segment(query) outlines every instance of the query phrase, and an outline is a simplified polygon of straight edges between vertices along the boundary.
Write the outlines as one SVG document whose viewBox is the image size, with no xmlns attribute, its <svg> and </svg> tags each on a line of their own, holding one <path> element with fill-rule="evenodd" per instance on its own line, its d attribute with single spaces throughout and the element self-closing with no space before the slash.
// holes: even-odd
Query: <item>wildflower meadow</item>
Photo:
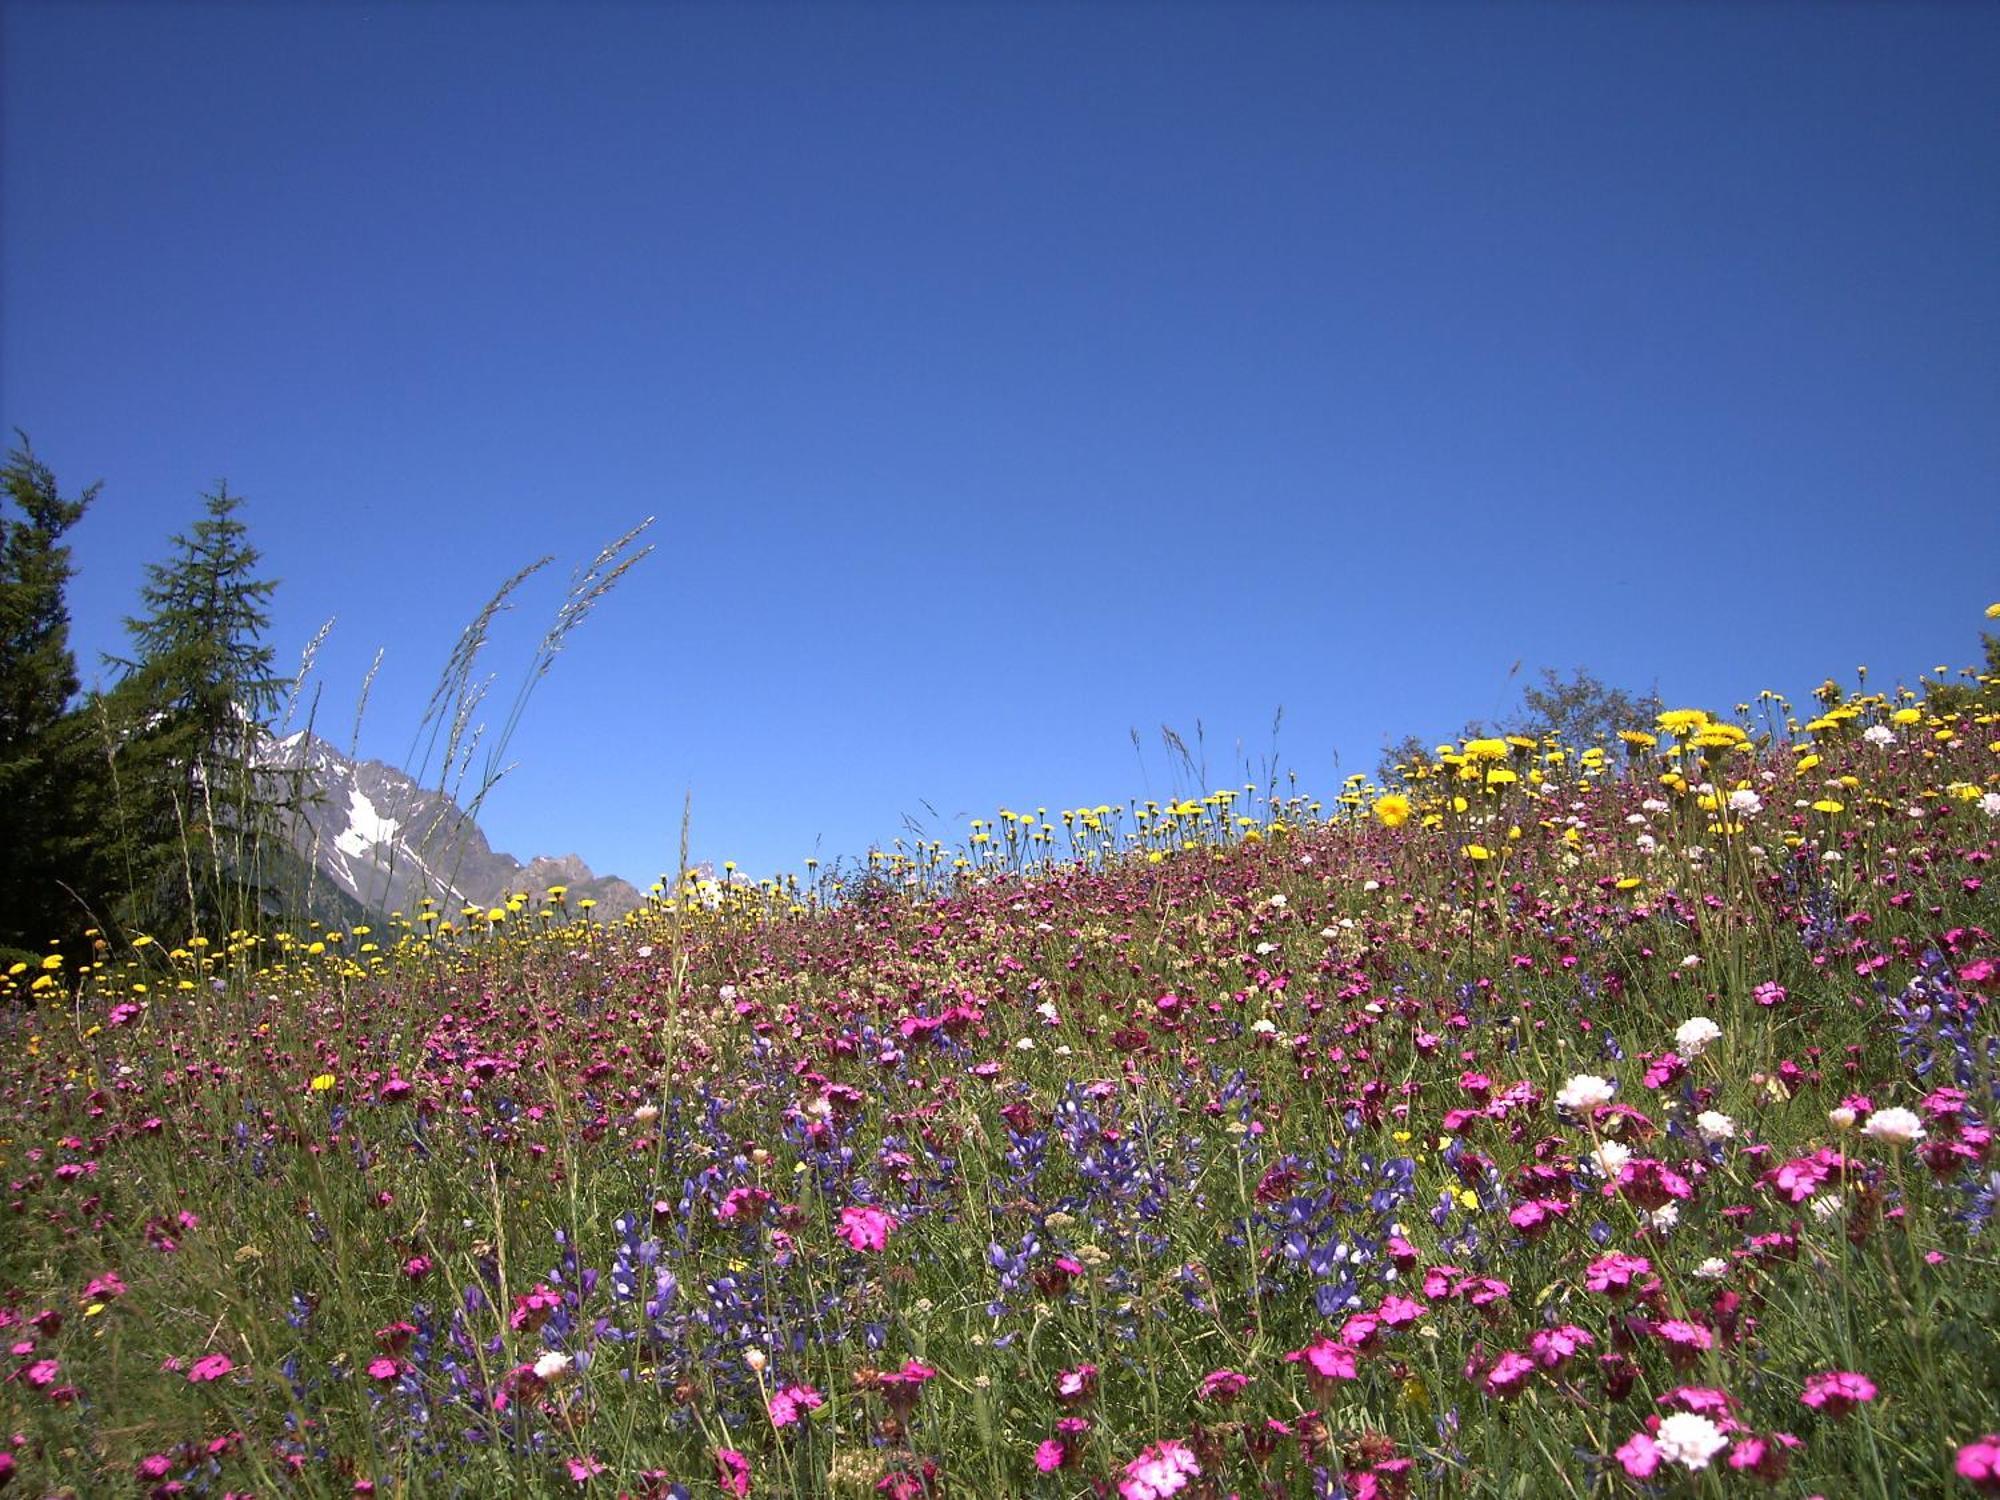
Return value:
<svg viewBox="0 0 2000 1500">
<path fill-rule="evenodd" d="M 1798 713 L 1770 694 L 1727 715 L 1673 709 L 1597 747 L 1498 737 L 1455 742 L 1387 787 L 1358 778 L 1321 802 L 1269 785 L 980 820 L 960 845 L 905 843 L 839 883 L 665 878 L 639 914 L 609 925 L 553 887 L 484 911 L 425 907 L 351 927 L 100 938 L 99 961 L 16 965 L 0 1015 L 0 1485 L 31 1496 L 1188 1496 L 1965 1495 L 2000 1492 L 2000 1169 L 1991 1138 L 2000 1072 L 1993 860 L 2000 847 L 2000 718 L 1975 694 L 1828 690 Z"/>
</svg>

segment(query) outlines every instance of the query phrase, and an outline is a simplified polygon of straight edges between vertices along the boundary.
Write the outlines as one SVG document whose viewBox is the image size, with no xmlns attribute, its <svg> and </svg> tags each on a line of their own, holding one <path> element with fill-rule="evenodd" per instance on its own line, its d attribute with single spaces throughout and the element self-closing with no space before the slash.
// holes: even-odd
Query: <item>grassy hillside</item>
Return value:
<svg viewBox="0 0 2000 1500">
<path fill-rule="evenodd" d="M 787 887 L 683 889 L 608 927 L 558 892 L 487 913 L 416 914 L 390 927 L 150 946 L 90 973 L 24 968 L 1 1026 L 2 1477 L 27 1494 L 1273 1496 L 1708 1494 L 1944 1495 L 2000 1486 L 2000 1280 L 1991 1125 L 2000 1072 L 1993 856 L 2000 847 L 2000 724 L 1968 705 L 1876 696 L 1826 704 L 1792 735 L 1781 703 L 1732 725 L 1674 713 L 1602 751 L 1473 740 L 1400 793 L 1355 784 L 1323 806 L 1240 793 L 996 820 L 955 851 L 925 846 L 882 857 L 837 905 Z"/>
</svg>

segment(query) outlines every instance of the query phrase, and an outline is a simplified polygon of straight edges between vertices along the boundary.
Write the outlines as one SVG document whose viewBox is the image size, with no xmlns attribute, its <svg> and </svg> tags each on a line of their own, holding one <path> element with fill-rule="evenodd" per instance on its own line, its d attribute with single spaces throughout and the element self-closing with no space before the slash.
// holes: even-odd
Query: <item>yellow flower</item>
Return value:
<svg viewBox="0 0 2000 1500">
<path fill-rule="evenodd" d="M 331 1090 L 335 1086 L 336 1080 L 335 1075 L 331 1073 L 326 1073 L 315 1076 L 310 1083 L 310 1091 L 315 1092 L 323 1092 Z"/>
<path fill-rule="evenodd" d="M 1464 754 L 1470 760 L 1488 761 L 1503 760 L 1508 756 L 1508 744 L 1504 739 L 1494 738 L 1479 738 L 1468 740 L 1465 745 Z"/>
<path fill-rule="evenodd" d="M 1987 606 L 1985 612 L 1986 619 L 2000 619 L 2000 601 Z"/>
<path fill-rule="evenodd" d="M 1703 729 L 1709 722 L 1709 718 L 1705 711 L 1697 709 L 1677 709 L 1664 711 L 1657 716 L 1656 723 L 1661 730 L 1670 734 L 1682 735 Z"/>
<path fill-rule="evenodd" d="M 1824 798 L 1812 803 L 1813 810 L 1828 815 L 1838 814 L 1844 810 L 1844 804 L 1837 800 L 1829 798 Z"/>
<path fill-rule="evenodd" d="M 1374 809 L 1376 816 L 1385 827 L 1398 828 L 1409 819 L 1412 809 L 1408 797 L 1393 793 L 1383 797 L 1376 802 Z"/>
<path fill-rule="evenodd" d="M 1511 784 L 1518 781 L 1517 774 L 1510 769 L 1503 767 L 1496 767 L 1487 773 L 1486 780 L 1489 785 L 1498 785 Z"/>
<path fill-rule="evenodd" d="M 1654 748 L 1658 744 L 1655 735 L 1642 731 L 1625 729 L 1618 731 L 1618 738 L 1634 751 Z"/>
<path fill-rule="evenodd" d="M 1484 861 L 1491 858 L 1491 852 L 1483 845 L 1474 843 L 1465 846 L 1463 852 L 1474 861 Z"/>
</svg>

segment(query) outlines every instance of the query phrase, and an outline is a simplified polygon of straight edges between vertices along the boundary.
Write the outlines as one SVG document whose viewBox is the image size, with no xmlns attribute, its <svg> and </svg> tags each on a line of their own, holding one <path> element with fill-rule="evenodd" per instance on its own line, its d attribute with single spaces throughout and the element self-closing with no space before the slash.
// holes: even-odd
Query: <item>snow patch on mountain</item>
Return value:
<svg viewBox="0 0 2000 1500">
<path fill-rule="evenodd" d="M 373 846 L 393 843 L 402 827 L 398 819 L 381 817 L 369 796 L 357 786 L 349 792 L 349 813 L 346 827 L 334 839 L 335 847 L 350 857 L 359 857 Z"/>
</svg>

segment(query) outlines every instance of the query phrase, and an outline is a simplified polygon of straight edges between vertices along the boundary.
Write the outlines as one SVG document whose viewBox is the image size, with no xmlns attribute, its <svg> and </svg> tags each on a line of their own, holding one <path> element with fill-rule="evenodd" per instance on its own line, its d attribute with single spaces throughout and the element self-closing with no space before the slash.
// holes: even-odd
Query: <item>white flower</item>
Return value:
<svg viewBox="0 0 2000 1500">
<path fill-rule="evenodd" d="M 1700 956 L 1696 954 L 1689 954 L 1682 959 L 1679 966 L 1686 971 L 1699 967 L 1701 962 Z"/>
<path fill-rule="evenodd" d="M 634 1122 L 642 1126 L 649 1125 L 658 1119 L 660 1111 L 656 1105 L 649 1103 L 636 1107 L 631 1114 Z"/>
<path fill-rule="evenodd" d="M 1983 812 L 1989 816 L 2000 817 L 2000 792 L 1989 792 L 1984 794 L 1980 800 L 1980 805 Z"/>
<path fill-rule="evenodd" d="M 1861 1132 L 1869 1138 L 1902 1148 L 1924 1140 L 1926 1131 L 1919 1117 L 1911 1110 L 1899 1106 L 1874 1111 Z"/>
<path fill-rule="evenodd" d="M 1653 1228 L 1663 1233 L 1676 1227 L 1679 1221 L 1679 1208 L 1670 1202 L 1655 1210 L 1649 1211 L 1648 1218 Z"/>
<path fill-rule="evenodd" d="M 1032 1038 L 1023 1036 L 1014 1045 L 1016 1050 L 1025 1051 L 1035 1050 L 1035 1044 Z"/>
<path fill-rule="evenodd" d="M 1675 1033 L 1676 1046 L 1690 1058 L 1699 1057 L 1709 1045 L 1721 1037 L 1721 1029 L 1713 1020 L 1704 1016 L 1695 1016 L 1682 1023 Z"/>
<path fill-rule="evenodd" d="M 1269 905 L 1275 908 L 1282 909 L 1288 905 L 1288 897 L 1282 893 L 1273 895 L 1269 899 Z"/>
<path fill-rule="evenodd" d="M 732 984 L 723 984 L 718 991 L 718 998 L 725 1003 L 731 1003 L 735 1001 L 738 995 L 737 987 Z"/>
<path fill-rule="evenodd" d="M 1862 738 L 1870 744 L 1880 747 L 1886 747 L 1896 743 L 1896 737 L 1893 731 L 1882 725 L 1873 725 L 1864 732 Z"/>
<path fill-rule="evenodd" d="M 1704 1468 L 1728 1444 L 1728 1440 L 1714 1422 L 1705 1416 L 1690 1412 L 1675 1412 L 1662 1420 L 1654 1440 L 1661 1454 L 1671 1461 L 1691 1470 Z"/>
<path fill-rule="evenodd" d="M 1695 1123 L 1704 1141 L 1712 1143 L 1734 1138 L 1737 1129 L 1736 1122 L 1729 1116 L 1718 1111 L 1708 1110 L 1698 1115 Z"/>
<path fill-rule="evenodd" d="M 1261 1036 L 1268 1036 L 1275 1035 L 1277 1031 L 1276 1025 L 1268 1018 L 1260 1018 L 1251 1025 L 1250 1030 L 1254 1033 Z"/>
<path fill-rule="evenodd" d="M 1844 1199 L 1839 1193 L 1828 1193 L 1814 1196 L 1809 1205 L 1816 1218 L 1822 1222 L 1828 1221 L 1842 1212 L 1844 1208 Z"/>
<path fill-rule="evenodd" d="M 1623 1167 L 1632 1157 L 1632 1149 L 1619 1142 L 1606 1140 L 1600 1143 L 1590 1154 L 1591 1161 L 1607 1180 L 1616 1179 Z"/>
<path fill-rule="evenodd" d="M 1036 1007 L 1036 1013 L 1043 1018 L 1046 1025 L 1053 1026 L 1060 1025 L 1060 1018 L 1058 1010 L 1052 1001 L 1044 1001 Z"/>
<path fill-rule="evenodd" d="M 535 1376 L 542 1381 L 552 1381 L 569 1371 L 573 1362 L 571 1356 L 552 1350 L 541 1355 L 535 1362 L 532 1368 Z"/>
<path fill-rule="evenodd" d="M 1670 804 L 1665 801 L 1655 798 L 1649 798 L 1641 802 L 1641 808 L 1647 813 L 1659 813 L 1668 811 Z"/>
<path fill-rule="evenodd" d="M 1564 1109 L 1580 1113 L 1610 1103 L 1615 1091 L 1615 1085 L 1601 1076 L 1588 1074 L 1579 1074 L 1570 1078 L 1556 1096 L 1556 1103 Z"/>
<path fill-rule="evenodd" d="M 1746 816 L 1752 816 L 1764 810 L 1762 800 L 1755 791 L 1748 789 L 1739 789 L 1731 793 L 1728 799 L 1729 809 L 1734 813 Z"/>
<path fill-rule="evenodd" d="M 755 1373 L 760 1374 L 765 1370 L 769 1358 L 763 1349 L 753 1346 L 745 1351 L 743 1356 L 745 1364 Z"/>
<path fill-rule="evenodd" d="M 1725 1278 L 1729 1271 L 1729 1263 L 1722 1257 L 1712 1256 L 1705 1259 L 1696 1267 L 1695 1275 L 1706 1280 L 1719 1280 Z"/>
<path fill-rule="evenodd" d="M 1371 878 L 1363 883 L 1363 890 L 1371 893 L 1380 890 L 1380 882 Z M 1994 807 L 1986 809 L 1990 811 L 2000 811 L 2000 795 L 1987 799 L 1996 803 Z"/>
</svg>

